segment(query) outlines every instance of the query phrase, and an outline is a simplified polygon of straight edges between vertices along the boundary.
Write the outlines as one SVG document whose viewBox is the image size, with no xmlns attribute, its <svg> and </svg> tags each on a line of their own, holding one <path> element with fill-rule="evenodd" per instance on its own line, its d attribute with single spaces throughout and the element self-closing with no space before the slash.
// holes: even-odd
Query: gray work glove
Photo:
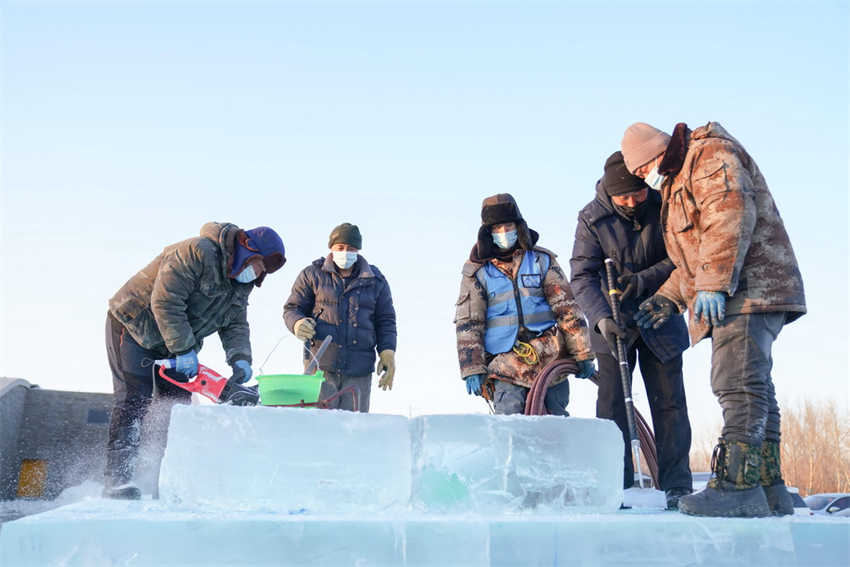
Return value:
<svg viewBox="0 0 850 567">
<path fill-rule="evenodd" d="M 611 351 L 616 357 L 617 349 L 617 344 L 616 339 L 619 337 L 625 343 L 626 338 L 628 335 L 626 330 L 615 322 L 613 318 L 607 317 L 600 320 L 597 324 L 599 331 L 608 344 Z"/>
</svg>

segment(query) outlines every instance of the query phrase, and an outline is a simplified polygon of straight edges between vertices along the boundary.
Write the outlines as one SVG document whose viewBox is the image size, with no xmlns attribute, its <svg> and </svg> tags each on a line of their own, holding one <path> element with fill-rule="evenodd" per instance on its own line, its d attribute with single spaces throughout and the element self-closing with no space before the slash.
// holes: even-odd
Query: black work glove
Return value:
<svg viewBox="0 0 850 567">
<path fill-rule="evenodd" d="M 620 298 L 621 302 L 625 301 L 630 297 L 640 297 L 645 291 L 643 281 L 640 275 L 626 270 L 617 278 L 618 287 L 622 290 Z"/>
<path fill-rule="evenodd" d="M 613 318 L 607 317 L 602 319 L 597 323 L 597 327 L 600 333 L 607 342 L 612 353 L 617 354 L 617 345 L 616 340 L 619 336 L 621 340 L 625 341 L 627 334 L 626 330 L 615 322 Z"/>
<path fill-rule="evenodd" d="M 639 311 L 635 314 L 634 318 L 640 328 L 649 329 L 647 328 L 657 329 L 667 322 L 672 315 L 679 312 L 674 303 L 667 298 L 659 294 L 655 294 L 640 304 Z"/>
</svg>

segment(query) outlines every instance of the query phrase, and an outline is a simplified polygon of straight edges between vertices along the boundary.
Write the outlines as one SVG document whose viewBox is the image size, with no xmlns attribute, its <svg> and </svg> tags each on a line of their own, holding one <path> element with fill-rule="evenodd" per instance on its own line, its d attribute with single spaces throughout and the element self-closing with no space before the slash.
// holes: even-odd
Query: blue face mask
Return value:
<svg viewBox="0 0 850 567">
<path fill-rule="evenodd" d="M 655 190 L 660 191 L 664 182 L 666 181 L 667 177 L 658 173 L 658 167 L 654 166 L 646 176 L 645 181 L 648 186 Z"/>
<path fill-rule="evenodd" d="M 235 278 L 236 281 L 240 283 L 249 283 L 255 280 L 257 276 L 252 265 L 249 265 L 238 274 Z"/>
<path fill-rule="evenodd" d="M 333 262 L 340 268 L 344 270 L 350 268 L 357 260 L 358 256 L 358 252 L 340 251 L 332 251 Z"/>
<path fill-rule="evenodd" d="M 517 230 L 502 232 L 491 232 L 493 241 L 499 248 L 507 250 L 513 247 L 517 241 Z"/>
</svg>

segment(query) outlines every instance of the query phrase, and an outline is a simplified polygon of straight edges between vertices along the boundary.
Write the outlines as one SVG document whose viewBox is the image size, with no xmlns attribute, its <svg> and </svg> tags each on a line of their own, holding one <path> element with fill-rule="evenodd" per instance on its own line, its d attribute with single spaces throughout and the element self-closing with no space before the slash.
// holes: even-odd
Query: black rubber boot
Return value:
<svg viewBox="0 0 850 567">
<path fill-rule="evenodd" d="M 666 510 L 678 510 L 679 501 L 681 497 L 692 494 L 692 489 L 688 488 L 672 488 L 672 489 L 665 491 L 666 505 Z"/>
<path fill-rule="evenodd" d="M 741 442 L 730 441 L 720 438 L 714 450 L 711 466 L 713 475 L 704 490 L 695 494 L 683 496 L 679 499 L 678 507 L 681 512 L 690 515 L 720 517 L 760 517 L 769 516 L 771 512 L 760 481 L 761 447 Z"/>
<path fill-rule="evenodd" d="M 102 494 L 105 498 L 129 500 L 140 500 L 142 491 L 132 482 L 137 451 L 137 447 L 128 447 L 130 448 L 112 449 L 107 450 L 107 460 L 104 487 Z"/>
<path fill-rule="evenodd" d="M 778 516 L 791 515 L 795 512 L 792 498 L 786 487 L 781 475 L 780 456 L 780 450 L 779 443 L 775 441 L 765 441 L 762 445 L 760 475 L 760 482 L 765 493 L 772 514 Z"/>
</svg>

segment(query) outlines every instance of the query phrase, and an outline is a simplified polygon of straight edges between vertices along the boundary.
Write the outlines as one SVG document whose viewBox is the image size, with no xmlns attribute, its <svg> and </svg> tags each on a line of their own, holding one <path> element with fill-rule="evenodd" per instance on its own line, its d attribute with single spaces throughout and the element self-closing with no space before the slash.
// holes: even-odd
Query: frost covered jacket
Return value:
<svg viewBox="0 0 850 567">
<path fill-rule="evenodd" d="M 248 297 L 254 287 L 254 283 L 242 284 L 228 277 L 231 266 L 236 239 L 241 229 L 234 224 L 210 222 L 202 226 L 199 236 L 169 246 L 147 266 L 131 278 L 109 301 L 109 310 L 116 319 L 121 322 L 136 342 L 146 349 L 174 354 L 201 349 L 203 338 L 218 331 L 229 364 L 241 359 L 251 362 L 251 351 L 247 318 Z"/>
<path fill-rule="evenodd" d="M 347 285 L 329 256 L 315 261 L 298 275 L 284 309 L 283 317 L 287 328 L 294 333 L 294 324 L 303 317 L 313 317 L 316 321 L 316 333 L 311 346 L 315 353 L 325 336 L 333 336 L 333 343 L 320 362 L 321 370 L 349 376 L 371 376 L 376 360 L 376 351 L 395 350 L 397 337 L 396 317 L 389 285 L 379 270 L 360 256 L 352 268 L 353 277 Z"/>
<path fill-rule="evenodd" d="M 756 164 L 743 147 L 715 121 L 690 132 L 681 169 L 662 186 L 663 203 L 661 212 L 667 251 L 676 268 L 657 292 L 676 302 L 681 311 L 688 307 L 691 314 L 689 325 L 691 340 L 694 345 L 710 333 L 710 324 L 694 320 L 692 307 L 697 291 L 718 291 L 728 294 L 727 314 L 767 312 L 787 312 L 786 322 L 793 321 L 806 312 L 803 281 L 787 232 L 764 178 Z"/>
<path fill-rule="evenodd" d="M 463 266 L 460 293 L 456 305 L 455 319 L 459 364 L 462 377 L 480 374 L 526 387 L 530 387 L 538 371 L 549 362 L 557 358 L 570 357 L 579 360 L 590 360 L 594 358 L 584 318 L 573 296 L 563 272 L 555 259 L 555 254 L 543 248 L 535 246 L 532 250 L 537 254 L 549 256 L 548 267 L 543 278 L 543 290 L 545 298 L 557 322 L 557 330 L 529 341 L 539 354 L 540 364 L 532 366 L 521 362 L 513 351 L 500 354 L 487 352 L 484 341 L 487 319 L 488 293 L 475 274 L 484 267 L 486 262 L 467 261 Z M 526 250 L 518 249 L 513 253 L 512 263 L 492 259 L 487 261 L 514 280 L 526 254 Z M 563 381 L 566 377 L 561 375 L 553 384 Z"/>
<path fill-rule="evenodd" d="M 602 336 L 594 330 L 601 319 L 613 316 L 608 299 L 608 289 L 604 263 L 605 258 L 612 258 L 619 273 L 625 269 L 641 277 L 645 288 L 640 296 L 627 298 L 621 305 L 622 318 L 635 334 L 639 332 L 644 342 L 661 361 L 667 362 L 688 348 L 687 328 L 681 315 L 674 316 L 658 330 L 638 329 L 633 319 L 639 303 L 655 293 L 675 267 L 666 252 L 660 220 L 661 195 L 650 189 L 644 211 L 636 222 L 621 215 L 614 207 L 600 179 L 596 188 L 596 198 L 579 212 L 572 257 L 570 287 L 588 320 L 593 348 L 596 353 L 610 353 L 610 348 Z"/>
</svg>

